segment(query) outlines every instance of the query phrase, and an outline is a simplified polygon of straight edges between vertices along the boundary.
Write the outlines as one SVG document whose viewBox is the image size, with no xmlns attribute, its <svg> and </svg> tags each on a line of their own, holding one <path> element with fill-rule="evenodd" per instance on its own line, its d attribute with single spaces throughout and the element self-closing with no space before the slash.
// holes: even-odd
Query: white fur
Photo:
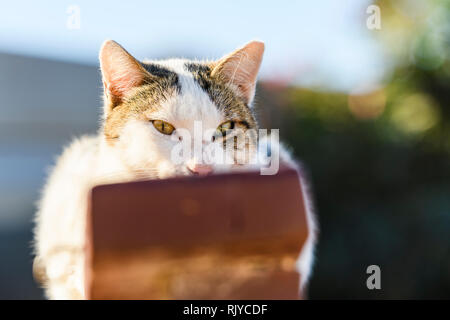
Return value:
<svg viewBox="0 0 450 320">
<path fill-rule="evenodd" d="M 304 245 L 297 261 L 297 269 L 301 276 L 300 283 L 300 290 L 304 291 L 311 275 L 314 261 L 314 251 L 317 240 L 317 236 L 318 230 L 316 218 L 313 209 L 313 205 L 310 194 L 309 185 L 305 182 L 307 181 L 304 175 L 304 172 L 300 165 L 293 160 L 290 154 L 282 144 L 280 147 L 280 162 L 281 162 L 297 170 L 299 174 L 299 178 L 302 191 L 302 195 L 305 202 L 306 218 L 307 219 L 308 233 L 307 239 Z"/>
<path fill-rule="evenodd" d="M 107 142 L 101 132 L 96 136 L 86 136 L 76 140 L 68 147 L 58 159 L 45 186 L 36 217 L 35 242 L 36 255 L 45 270 L 47 297 L 54 299 L 84 299 L 84 253 L 85 219 L 89 190 L 96 184 L 128 181 L 145 178 L 150 179 L 164 178 L 177 175 L 188 175 L 189 171 L 186 167 L 186 163 L 174 164 L 170 159 L 170 153 L 177 140 L 170 136 L 162 135 L 148 122 L 130 120 L 125 125 L 118 140 L 113 146 Z M 162 103 L 157 110 L 148 116 L 166 121 L 178 128 L 184 128 L 193 134 L 195 121 L 202 121 L 204 134 L 220 125 L 225 119 L 207 95 L 193 79 L 192 75 L 183 68 L 184 60 L 170 60 L 160 63 L 178 73 L 182 89 L 182 93 Z M 302 286 L 307 282 L 312 263 L 312 252 L 315 240 L 315 225 L 311 211 L 308 209 L 308 223 L 311 231 L 298 263 L 302 278 Z M 287 153 L 282 150 L 282 159 L 291 166 L 297 167 Z M 235 166 L 221 166 L 215 167 L 215 171 L 231 171 Z M 207 136 L 205 136 L 205 146 L 216 147 Z M 309 199 L 305 193 L 304 198 Z"/>
</svg>

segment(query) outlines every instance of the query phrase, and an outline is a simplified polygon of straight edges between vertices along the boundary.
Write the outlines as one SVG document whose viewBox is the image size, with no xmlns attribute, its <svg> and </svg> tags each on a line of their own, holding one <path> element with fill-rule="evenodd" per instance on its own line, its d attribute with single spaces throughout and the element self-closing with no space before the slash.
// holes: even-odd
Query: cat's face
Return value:
<svg viewBox="0 0 450 320">
<path fill-rule="evenodd" d="M 178 59 L 174 60 L 138 62 L 114 41 L 107 41 L 102 47 L 100 58 L 105 89 L 105 109 L 103 128 L 104 136 L 109 146 L 115 150 L 115 155 L 131 170 L 144 176 L 151 175 L 163 178 L 176 175 L 207 174 L 238 169 L 248 166 L 256 158 L 257 140 L 257 125 L 250 106 L 254 95 L 256 77 L 262 57 L 264 46 L 259 42 L 253 42 L 216 62 L 196 62 Z"/>
</svg>

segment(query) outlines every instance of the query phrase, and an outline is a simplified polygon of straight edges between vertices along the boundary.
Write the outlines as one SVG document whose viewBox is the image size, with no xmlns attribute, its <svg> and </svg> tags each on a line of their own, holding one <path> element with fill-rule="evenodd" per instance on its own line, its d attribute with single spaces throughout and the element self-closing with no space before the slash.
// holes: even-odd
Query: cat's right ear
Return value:
<svg viewBox="0 0 450 320">
<path fill-rule="evenodd" d="M 99 57 L 102 75 L 106 101 L 105 102 L 105 113 L 109 112 L 115 107 L 122 102 L 122 101 L 132 89 L 144 83 L 151 76 L 138 61 L 116 42 L 111 40 L 107 40 L 103 44 L 100 51 Z"/>
</svg>

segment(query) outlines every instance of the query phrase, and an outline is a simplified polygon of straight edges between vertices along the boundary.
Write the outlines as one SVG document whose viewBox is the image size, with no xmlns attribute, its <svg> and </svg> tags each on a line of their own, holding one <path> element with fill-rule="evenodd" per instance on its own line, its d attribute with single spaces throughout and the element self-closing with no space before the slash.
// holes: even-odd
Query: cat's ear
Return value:
<svg viewBox="0 0 450 320">
<path fill-rule="evenodd" d="M 122 99 L 128 94 L 130 90 L 144 83 L 151 76 L 140 63 L 115 41 L 108 40 L 103 43 L 100 52 L 99 57 L 103 81 L 105 96 L 107 100 L 105 106 L 106 108 L 105 113 L 111 110 L 116 106 L 121 103 Z"/>
<path fill-rule="evenodd" d="M 223 79 L 234 86 L 238 93 L 244 100 L 247 104 L 251 104 L 254 97 L 257 75 L 261 64 L 264 51 L 264 43 L 259 41 L 253 41 L 246 44 L 246 45 L 227 55 L 216 62 L 212 72 L 212 76 L 218 76 L 223 77 Z"/>
</svg>

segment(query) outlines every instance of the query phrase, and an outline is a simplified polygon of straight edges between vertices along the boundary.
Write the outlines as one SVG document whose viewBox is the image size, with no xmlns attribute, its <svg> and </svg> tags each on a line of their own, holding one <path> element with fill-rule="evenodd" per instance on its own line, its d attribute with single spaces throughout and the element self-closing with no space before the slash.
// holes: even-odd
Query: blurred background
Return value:
<svg viewBox="0 0 450 320">
<path fill-rule="evenodd" d="M 450 0 L 436 0 L 260 1 L 204 1 L 174 2 L 152 1 L 72 1 L 13 1 L 0 3 L 0 299 L 42 299 L 42 291 L 34 284 L 31 273 L 33 213 L 46 173 L 63 146 L 80 133 L 95 133 L 101 108 L 101 85 L 97 59 L 98 49 L 104 39 L 115 39 L 138 58 L 159 58 L 172 56 L 217 58 L 252 39 L 262 39 L 267 44 L 256 100 L 256 110 L 263 127 L 280 128 L 280 134 L 309 172 L 321 229 L 315 269 L 309 288 L 309 297 L 313 299 L 345 298 L 392 299 L 450 298 Z M 366 268 L 373 263 L 381 267 L 381 290 L 368 290 Z"/>
</svg>

